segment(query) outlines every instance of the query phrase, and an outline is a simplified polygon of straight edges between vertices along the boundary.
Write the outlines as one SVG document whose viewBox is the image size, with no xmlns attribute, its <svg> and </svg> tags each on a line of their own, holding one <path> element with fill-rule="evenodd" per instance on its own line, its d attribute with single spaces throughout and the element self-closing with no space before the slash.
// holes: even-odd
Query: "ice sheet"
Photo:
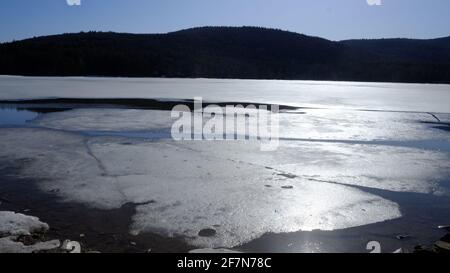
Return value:
<svg viewBox="0 0 450 273">
<path fill-rule="evenodd" d="M 232 102 L 236 101 L 285 104 L 290 105 L 315 107 L 336 108 L 432 112 L 449 112 L 450 90 L 450 85 L 426 84 L 365 83 L 345 82 L 258 80 L 187 79 L 127 79 L 123 78 L 39 77 L 22 77 L 0 76 L 0 99 L 61 98 L 152 98 L 175 99 L 191 99 L 202 96 L 204 100 Z"/>
<path fill-rule="evenodd" d="M 258 148 L 247 143 L 232 141 L 223 146 L 213 142 L 192 142 L 182 145 L 192 150 L 220 158 L 267 167 L 280 174 L 280 179 L 288 181 L 294 177 L 334 183 L 339 183 L 371 188 L 402 192 L 430 193 L 435 194 L 449 194 L 448 190 L 440 186 L 440 182 L 444 182 L 450 174 L 450 161 L 447 153 L 443 152 L 411 148 L 380 145 L 371 145 L 353 144 L 288 141 L 282 141 L 278 149 L 269 153 L 260 152 Z"/>
<path fill-rule="evenodd" d="M 397 141 L 412 140 L 450 140 L 448 132 L 434 128 L 435 124 L 429 124 L 437 121 L 432 115 L 424 113 L 402 113 L 357 111 L 329 109 L 308 109 L 302 114 L 282 113 L 278 114 L 280 126 L 279 137 L 283 139 L 312 140 L 361 141 L 384 140 L 393 140 Z M 36 125 L 54 129 L 76 131 L 141 131 L 164 130 L 168 133 L 176 119 L 171 119 L 171 111 L 108 109 L 79 109 L 48 114 L 42 116 L 33 123 Z M 251 118 L 246 120 L 240 119 L 238 124 L 242 127 L 249 123 L 253 128 L 257 128 L 258 120 Z M 264 137 L 271 136 L 266 134 L 258 134 L 258 131 L 251 131 L 249 135 Z M 447 119 L 446 115 L 441 115 L 443 122 Z M 209 118 L 205 116 L 203 123 L 207 122 Z"/>
<path fill-rule="evenodd" d="M 146 110 L 120 109 L 76 109 L 70 111 L 51 113 L 45 115 L 35 121 L 34 124 L 44 127 L 61 130 L 80 131 L 137 131 L 154 130 L 170 128 L 173 122 L 171 118 L 170 111 Z"/>
<path fill-rule="evenodd" d="M 305 110 L 305 114 L 280 114 L 280 126 L 281 136 L 286 138 L 301 139 L 324 140 L 338 140 L 345 141 L 358 140 L 362 141 L 381 140 L 394 140 L 398 141 L 407 140 L 424 140 L 439 139 L 450 140 L 448 132 L 434 128 L 437 121 L 432 115 L 425 113 L 388 112 L 376 111 L 361 111 L 338 109 L 311 109 Z M 441 115 L 442 121 L 448 120 L 446 115 Z"/>
<path fill-rule="evenodd" d="M 212 249 L 208 248 L 210 249 L 196 249 L 189 252 L 189 253 L 196 254 L 216 254 L 214 253 L 223 254 L 238 254 L 242 252 L 240 252 L 227 249 Z"/>
<path fill-rule="evenodd" d="M 253 163 L 196 152 L 192 143 L 175 143 L 171 141 L 145 141 L 103 137 L 87 138 L 74 134 L 38 129 L 0 129 L 0 156 L 17 159 L 32 158 L 23 168 L 23 175 L 43 180 L 39 186 L 46 191 L 53 191 L 66 200 L 81 202 L 100 208 L 116 208 L 130 202 L 138 204 L 131 232 L 136 233 L 148 231 L 169 235 L 182 235 L 191 243 L 200 247 L 217 248 L 230 248 L 259 237 L 268 232 L 276 233 L 318 229 L 329 230 L 346 228 L 393 219 L 402 216 L 397 204 L 372 194 L 348 186 L 312 181 L 300 177 L 284 180 L 279 172 Z M 211 237 L 202 237 L 200 231 L 213 228 L 217 234 Z M 234 149 L 228 142 L 216 143 L 218 150 Z M 245 143 L 246 146 L 259 147 L 255 144 Z"/>
<path fill-rule="evenodd" d="M 272 103 L 313 107 L 279 115 L 281 140 L 279 150 L 268 153 L 261 152 L 259 143 L 233 141 L 211 142 L 181 142 L 111 137 L 91 137 L 80 135 L 78 131 L 140 131 L 167 130 L 172 124 L 170 112 L 115 109 L 81 109 L 43 115 L 33 124 L 51 129 L 0 129 L 0 159 L 21 162 L 21 175 L 35 179 L 42 190 L 59 195 L 63 200 L 77 202 L 104 209 L 118 208 L 127 203 L 135 203 L 137 207 L 130 233 L 150 232 L 171 236 L 180 235 L 193 245 L 209 248 L 230 248 L 247 242 L 269 232 L 278 233 L 317 229 L 330 230 L 347 228 L 385 221 L 401 217 L 400 208 L 396 203 L 367 192 L 367 188 L 401 192 L 449 194 L 439 183 L 449 177 L 450 163 L 448 150 L 439 151 L 449 140 L 448 131 L 436 129 L 438 121 L 449 122 L 450 85 L 287 81 L 218 80 L 210 79 L 146 79 L 10 77 L 0 76 L 0 99 L 67 98 L 155 98 L 174 100 L 191 99 L 200 96 L 206 101 Z M 2 239 L 3 245 L 22 252 L 12 237 Z M 434 145 L 438 148 L 424 149 L 420 146 L 428 141 Z"/>
</svg>

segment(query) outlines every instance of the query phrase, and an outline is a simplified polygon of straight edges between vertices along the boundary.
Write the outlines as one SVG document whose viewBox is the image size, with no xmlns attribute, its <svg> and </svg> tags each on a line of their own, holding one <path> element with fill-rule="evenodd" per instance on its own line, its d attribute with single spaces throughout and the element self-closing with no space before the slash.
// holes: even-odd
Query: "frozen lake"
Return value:
<svg viewBox="0 0 450 273">
<path fill-rule="evenodd" d="M 438 225 L 447 225 L 450 218 L 450 133 L 450 85 L 330 82 L 181 79 L 63 78 L 41 78 L 0 76 L 0 163 L 19 166 L 15 177 L 32 179 L 38 190 L 56 197 L 59 202 L 84 205 L 93 210 L 113 211 L 130 204 L 136 205 L 126 232 L 133 236 L 149 233 L 168 238 L 180 238 L 192 248 L 234 248 L 245 251 L 314 252 L 365 252 L 367 241 L 379 241 L 390 251 L 402 247 L 411 249 L 414 245 L 431 243 L 441 235 Z M 277 151 L 262 152 L 257 141 L 175 141 L 169 136 L 172 123 L 169 109 L 144 109 L 130 105 L 97 105 L 101 99 L 157 99 L 162 105 L 190 100 L 201 96 L 204 101 L 226 103 L 238 102 L 272 104 L 299 107 L 278 113 L 280 141 Z M 62 98 L 97 99 L 95 103 L 62 104 L 50 100 Z M 403 241 L 395 238 L 400 234 L 408 235 L 409 240 Z M 46 101 L 33 103 L 36 99 L 51 99 Z"/>
<path fill-rule="evenodd" d="M 450 85 L 422 84 L 371 83 L 299 81 L 249 80 L 193 79 L 139 79 L 111 78 L 60 78 L 30 77 L 0 76 L 0 100 L 48 98 L 153 98 L 176 99 L 192 99 L 197 96 L 202 98 L 206 101 L 245 102 L 283 104 L 305 107 L 325 108 L 406 111 L 431 112 L 449 112 L 450 90 Z"/>
</svg>

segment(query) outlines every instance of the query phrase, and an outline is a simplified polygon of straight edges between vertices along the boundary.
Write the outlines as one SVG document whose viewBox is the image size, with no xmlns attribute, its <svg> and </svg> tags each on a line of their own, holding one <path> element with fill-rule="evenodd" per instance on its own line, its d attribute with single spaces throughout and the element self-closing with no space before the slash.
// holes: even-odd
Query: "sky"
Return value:
<svg viewBox="0 0 450 273">
<path fill-rule="evenodd" d="M 359 38 L 390 38 L 394 37 L 413 38 L 436 38 L 450 35 L 450 0 L 31 0 L 0 0 L 0 42 L 13 41 L 36 36 L 85 31 L 108 31 L 138 33 L 164 33 L 197 26 L 259 26 L 282 29 L 333 40 L 339 40 Z M 81 5 L 67 5 L 72 1 L 81 1 Z M 381 5 L 368 5 L 372 3 L 381 2 Z"/>
</svg>

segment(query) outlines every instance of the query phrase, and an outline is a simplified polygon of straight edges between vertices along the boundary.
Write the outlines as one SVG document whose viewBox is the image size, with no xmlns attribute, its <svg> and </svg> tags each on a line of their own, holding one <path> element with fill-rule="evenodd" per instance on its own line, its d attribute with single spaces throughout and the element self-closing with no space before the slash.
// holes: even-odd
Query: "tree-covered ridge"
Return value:
<svg viewBox="0 0 450 273">
<path fill-rule="evenodd" d="M 450 38 L 426 40 L 393 39 L 371 40 L 353 40 L 336 42 L 285 31 L 253 27 L 203 27 L 179 31 L 166 34 L 136 34 L 93 32 L 40 37 L 15 42 L 0 44 L 0 74 L 17 75 L 62 76 L 113 76 L 136 77 L 194 77 L 217 78 L 278 79 L 374 81 L 450 83 Z"/>
</svg>

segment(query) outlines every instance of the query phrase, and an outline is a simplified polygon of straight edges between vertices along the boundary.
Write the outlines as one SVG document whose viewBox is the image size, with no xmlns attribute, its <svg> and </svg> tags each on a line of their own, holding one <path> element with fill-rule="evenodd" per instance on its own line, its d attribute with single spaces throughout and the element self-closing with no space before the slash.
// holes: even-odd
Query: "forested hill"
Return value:
<svg viewBox="0 0 450 273">
<path fill-rule="evenodd" d="M 134 34 L 95 32 L 46 36 L 8 43 L 0 44 L 0 74 L 10 75 L 61 76 L 112 76 L 135 77 L 183 77 L 273 79 L 338 80 L 359 81 L 410 82 L 450 83 L 450 37 L 446 38 L 426 40 L 398 39 L 332 41 L 285 31 L 253 27 L 201 27 L 164 34 Z"/>
</svg>

